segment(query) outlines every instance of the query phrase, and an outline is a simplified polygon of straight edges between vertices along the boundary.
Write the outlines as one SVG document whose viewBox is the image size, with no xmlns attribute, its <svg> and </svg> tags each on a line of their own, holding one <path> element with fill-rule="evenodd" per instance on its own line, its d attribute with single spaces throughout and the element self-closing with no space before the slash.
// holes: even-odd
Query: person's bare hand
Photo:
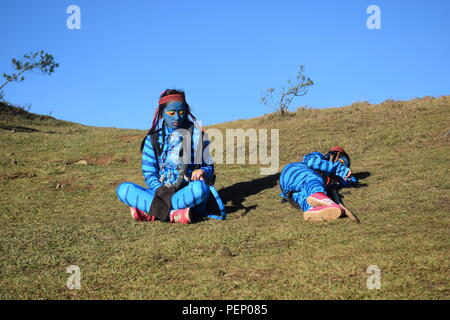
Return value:
<svg viewBox="0 0 450 320">
<path fill-rule="evenodd" d="M 349 169 L 348 173 L 345 178 L 347 179 L 351 179 L 350 178 L 352 174 L 352 171 L 350 170 Z"/>
<path fill-rule="evenodd" d="M 191 179 L 193 181 L 200 180 L 204 180 L 204 171 L 201 169 L 197 169 L 192 172 Z"/>
</svg>

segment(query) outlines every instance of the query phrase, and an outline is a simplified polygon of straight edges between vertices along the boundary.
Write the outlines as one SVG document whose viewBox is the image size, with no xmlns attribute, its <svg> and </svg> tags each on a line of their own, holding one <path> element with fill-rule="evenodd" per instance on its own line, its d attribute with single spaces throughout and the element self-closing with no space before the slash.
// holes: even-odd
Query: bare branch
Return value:
<svg viewBox="0 0 450 320">
<path fill-rule="evenodd" d="M 276 90 L 272 88 L 265 91 L 262 98 L 260 100 L 265 106 L 269 106 L 268 96 L 269 97 L 273 105 L 272 107 L 283 116 L 284 116 L 289 109 L 290 105 L 296 97 L 304 96 L 308 93 L 309 89 L 314 83 L 309 77 L 307 78 L 304 73 L 304 66 L 300 64 L 299 70 L 296 75 L 294 83 L 291 79 L 287 80 L 288 88 L 283 87 L 280 91 L 278 102 L 277 104 L 274 103 L 273 96 L 273 92 Z"/>
</svg>

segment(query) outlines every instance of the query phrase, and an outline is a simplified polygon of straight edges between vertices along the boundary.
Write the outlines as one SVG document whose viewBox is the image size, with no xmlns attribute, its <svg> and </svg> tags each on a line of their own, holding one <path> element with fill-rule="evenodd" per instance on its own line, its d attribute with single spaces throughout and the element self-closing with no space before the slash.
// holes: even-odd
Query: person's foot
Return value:
<svg viewBox="0 0 450 320">
<path fill-rule="evenodd" d="M 137 221 L 141 222 L 148 221 L 155 221 L 155 217 L 150 215 L 143 211 L 139 209 L 132 207 L 130 207 L 130 211 L 133 218 L 134 219 Z"/>
<path fill-rule="evenodd" d="M 313 194 L 307 198 L 307 202 L 310 206 L 315 207 L 326 206 L 335 205 L 337 204 L 324 193 L 320 192 Z"/>
<path fill-rule="evenodd" d="M 170 221 L 171 223 L 175 223 L 190 224 L 191 222 L 191 215 L 190 208 L 186 208 L 184 209 L 172 210 L 170 213 Z"/>
<path fill-rule="evenodd" d="M 303 213 L 303 216 L 304 220 L 309 221 L 326 221 L 335 220 L 339 218 L 342 214 L 342 209 L 337 204 L 333 204 L 333 205 L 326 206 L 322 206 L 314 207 L 307 211 Z"/>
</svg>

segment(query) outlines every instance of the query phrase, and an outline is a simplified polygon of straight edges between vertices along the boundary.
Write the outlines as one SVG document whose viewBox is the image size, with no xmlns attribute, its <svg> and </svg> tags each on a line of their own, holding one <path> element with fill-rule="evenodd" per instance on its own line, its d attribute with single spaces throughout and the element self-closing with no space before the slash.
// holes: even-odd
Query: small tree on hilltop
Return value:
<svg viewBox="0 0 450 320">
<path fill-rule="evenodd" d="M 310 86 L 312 86 L 314 83 L 310 78 L 305 76 L 304 71 L 304 66 L 300 64 L 299 70 L 294 81 L 290 80 L 287 81 L 289 86 L 288 88 L 282 87 L 277 97 L 273 97 L 277 95 L 274 88 L 265 89 L 267 90 L 261 92 L 261 97 L 260 102 L 264 105 L 274 110 L 282 117 L 286 115 L 288 111 L 289 105 L 291 104 L 295 97 L 303 96 L 307 94 Z"/>
<path fill-rule="evenodd" d="M 13 82 L 22 82 L 26 78 L 22 75 L 26 72 L 30 71 L 43 74 L 51 75 L 60 64 L 54 61 L 54 57 L 50 54 L 41 51 L 39 52 L 32 52 L 23 56 L 20 60 L 13 58 L 12 61 L 13 68 L 18 72 L 16 73 L 8 74 L 4 73 L 3 76 L 5 78 L 5 82 L 0 85 L 0 100 L 4 99 L 4 94 L 2 90 L 8 83 Z"/>
</svg>

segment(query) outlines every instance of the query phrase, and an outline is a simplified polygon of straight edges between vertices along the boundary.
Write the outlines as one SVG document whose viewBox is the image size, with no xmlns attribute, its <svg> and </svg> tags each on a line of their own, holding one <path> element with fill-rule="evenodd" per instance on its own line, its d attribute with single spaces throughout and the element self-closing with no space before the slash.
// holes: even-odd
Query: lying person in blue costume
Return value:
<svg viewBox="0 0 450 320">
<path fill-rule="evenodd" d="M 183 91 L 168 89 L 161 94 L 158 107 L 155 112 L 152 125 L 141 145 L 142 159 L 142 170 L 147 188 L 128 182 L 120 184 L 115 191 L 119 200 L 129 206 L 133 218 L 138 221 L 152 221 L 179 222 L 185 224 L 192 223 L 192 213 L 204 213 L 206 209 L 206 204 L 210 194 L 210 190 L 206 182 L 214 177 L 214 164 L 208 153 L 203 150 L 209 145 L 209 141 L 203 138 L 202 131 L 195 122 L 196 118 L 192 114 L 188 105 Z"/>
<path fill-rule="evenodd" d="M 347 209 L 330 198 L 327 193 L 327 187 L 332 184 L 339 187 L 348 187 L 355 186 L 359 183 L 356 178 L 351 176 L 350 163 L 350 158 L 343 148 L 339 147 L 335 147 L 330 149 L 325 156 L 318 152 L 313 152 L 305 155 L 302 162 L 291 163 L 284 167 L 281 174 L 279 184 L 282 192 L 280 195 L 294 207 L 303 210 L 303 216 L 305 220 L 313 221 L 334 220 L 345 214 L 351 217 Z"/>
</svg>

